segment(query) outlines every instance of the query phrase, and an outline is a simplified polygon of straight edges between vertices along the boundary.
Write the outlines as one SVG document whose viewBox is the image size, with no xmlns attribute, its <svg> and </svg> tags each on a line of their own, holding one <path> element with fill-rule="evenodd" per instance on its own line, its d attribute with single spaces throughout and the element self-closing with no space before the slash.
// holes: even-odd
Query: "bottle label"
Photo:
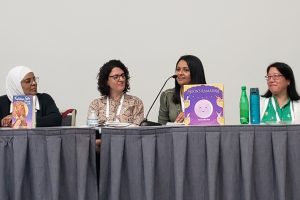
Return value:
<svg viewBox="0 0 300 200">
<path fill-rule="evenodd" d="M 95 127 L 98 126 L 98 120 L 96 119 L 88 119 L 87 121 L 87 125 L 91 127 Z"/>
</svg>

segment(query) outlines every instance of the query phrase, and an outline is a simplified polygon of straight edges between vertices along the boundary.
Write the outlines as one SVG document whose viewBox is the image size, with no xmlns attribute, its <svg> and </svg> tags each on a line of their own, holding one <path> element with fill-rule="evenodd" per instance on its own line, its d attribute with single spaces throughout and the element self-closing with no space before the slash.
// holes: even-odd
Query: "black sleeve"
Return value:
<svg viewBox="0 0 300 200">
<path fill-rule="evenodd" d="M 45 93 L 41 94 L 37 94 L 40 106 L 40 110 L 37 111 L 36 122 L 37 127 L 46 127 L 57 126 L 61 126 L 62 117 L 54 101 L 51 96 Z"/>
<path fill-rule="evenodd" d="M 8 95 L 4 95 L 0 97 L 0 122 L 1 122 L 2 118 L 3 118 L 10 114 L 10 105 L 11 103 L 7 96 Z M 1 123 L 0 123 L 0 127 L 1 127 Z"/>
</svg>

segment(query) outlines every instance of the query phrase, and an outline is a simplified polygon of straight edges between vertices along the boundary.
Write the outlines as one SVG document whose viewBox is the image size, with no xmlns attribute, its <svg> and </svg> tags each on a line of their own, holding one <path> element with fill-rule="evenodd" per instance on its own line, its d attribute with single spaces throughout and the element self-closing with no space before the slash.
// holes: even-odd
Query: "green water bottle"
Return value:
<svg viewBox="0 0 300 200">
<path fill-rule="evenodd" d="M 246 86 L 243 86 L 241 87 L 242 91 L 240 99 L 240 123 L 243 124 L 249 124 L 249 103 L 246 91 Z"/>
</svg>

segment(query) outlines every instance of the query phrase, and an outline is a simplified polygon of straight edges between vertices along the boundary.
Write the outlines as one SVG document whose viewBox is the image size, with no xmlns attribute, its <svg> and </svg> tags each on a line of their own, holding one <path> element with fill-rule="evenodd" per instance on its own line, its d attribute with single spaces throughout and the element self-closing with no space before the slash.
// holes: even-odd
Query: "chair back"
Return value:
<svg viewBox="0 0 300 200">
<path fill-rule="evenodd" d="M 73 108 L 69 109 L 68 109 L 61 111 L 62 119 L 62 124 L 60 125 L 65 126 L 75 126 L 76 124 L 76 116 L 77 112 L 76 109 L 71 109 Z"/>
</svg>

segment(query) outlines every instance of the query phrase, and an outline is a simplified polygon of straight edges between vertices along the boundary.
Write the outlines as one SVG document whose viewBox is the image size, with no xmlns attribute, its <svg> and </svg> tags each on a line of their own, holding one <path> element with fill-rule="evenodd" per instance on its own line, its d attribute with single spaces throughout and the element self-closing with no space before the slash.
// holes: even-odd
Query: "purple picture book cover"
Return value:
<svg viewBox="0 0 300 200">
<path fill-rule="evenodd" d="M 224 117 L 224 88 L 223 84 L 197 84 L 193 85 L 184 85 L 184 103 L 185 111 L 184 109 L 185 119 L 185 125 L 224 125 L 225 122 Z"/>
<path fill-rule="evenodd" d="M 12 101 L 13 107 L 13 113 L 12 111 L 13 118 L 12 120 L 13 128 L 35 128 L 35 101 L 34 96 L 28 95 L 16 95 L 18 96 L 13 96 L 13 103 Z"/>
</svg>

